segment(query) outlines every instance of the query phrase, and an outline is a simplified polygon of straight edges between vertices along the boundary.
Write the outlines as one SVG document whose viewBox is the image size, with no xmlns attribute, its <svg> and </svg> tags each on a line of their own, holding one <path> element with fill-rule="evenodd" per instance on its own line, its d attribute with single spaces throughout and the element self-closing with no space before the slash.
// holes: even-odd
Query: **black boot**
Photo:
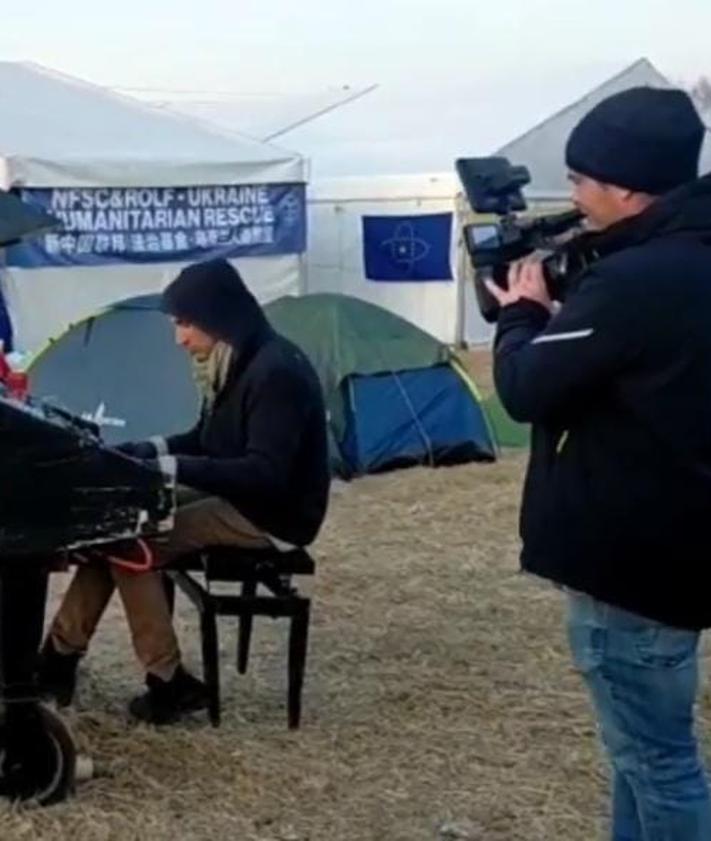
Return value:
<svg viewBox="0 0 711 841">
<path fill-rule="evenodd" d="M 66 707 L 71 704 L 76 690 L 78 664 L 81 658 L 81 654 L 62 654 L 55 648 L 51 636 L 48 636 L 39 654 L 37 675 L 40 694 L 47 699 L 55 699 L 59 707 Z"/>
<path fill-rule="evenodd" d="M 180 664 L 170 681 L 165 681 L 149 673 L 146 678 L 147 691 L 144 695 L 134 698 L 129 705 L 129 712 L 133 718 L 143 722 L 157 725 L 174 723 L 184 714 L 207 708 L 207 694 L 205 684 L 190 674 Z"/>
</svg>

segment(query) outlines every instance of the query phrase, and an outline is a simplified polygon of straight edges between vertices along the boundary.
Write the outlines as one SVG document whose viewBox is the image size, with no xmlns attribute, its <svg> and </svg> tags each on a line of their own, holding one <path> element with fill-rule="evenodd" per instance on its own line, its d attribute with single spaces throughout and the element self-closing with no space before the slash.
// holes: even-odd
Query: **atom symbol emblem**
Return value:
<svg viewBox="0 0 711 841">
<path fill-rule="evenodd" d="M 395 229 L 392 237 L 382 242 L 381 246 L 389 251 L 390 257 L 394 263 L 412 272 L 416 264 L 427 257 L 431 249 L 430 244 L 416 235 L 412 222 L 401 222 Z"/>
</svg>

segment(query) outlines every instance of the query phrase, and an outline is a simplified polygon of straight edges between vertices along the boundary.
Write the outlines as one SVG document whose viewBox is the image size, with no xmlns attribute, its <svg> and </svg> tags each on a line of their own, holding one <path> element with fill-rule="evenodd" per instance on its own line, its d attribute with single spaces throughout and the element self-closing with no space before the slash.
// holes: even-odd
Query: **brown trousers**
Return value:
<svg viewBox="0 0 711 841">
<path fill-rule="evenodd" d="M 118 590 L 123 603 L 136 655 L 145 670 L 165 680 L 171 678 L 180 662 L 180 652 L 160 572 L 130 573 L 110 563 L 78 567 L 50 628 L 50 634 L 57 650 L 63 653 L 84 653 L 109 602 L 114 590 Z M 149 541 L 157 566 L 165 566 L 186 554 L 204 547 L 221 545 L 256 548 L 269 547 L 269 539 L 227 502 L 217 497 L 207 497 L 189 489 L 179 489 L 174 529 L 164 537 Z"/>
</svg>

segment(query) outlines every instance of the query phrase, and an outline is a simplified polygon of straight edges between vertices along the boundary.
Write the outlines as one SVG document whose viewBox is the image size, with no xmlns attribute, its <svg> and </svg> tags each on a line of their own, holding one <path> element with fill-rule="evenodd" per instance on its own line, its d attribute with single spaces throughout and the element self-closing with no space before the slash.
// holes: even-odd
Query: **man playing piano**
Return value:
<svg viewBox="0 0 711 841">
<path fill-rule="evenodd" d="M 165 538 L 148 541 L 155 567 L 162 567 L 202 547 L 220 545 L 288 548 L 307 545 L 315 539 L 326 513 L 329 479 L 325 408 L 318 378 L 303 352 L 273 331 L 260 307 L 234 268 L 225 260 L 215 260 L 186 267 L 163 293 L 162 308 L 174 320 L 176 341 L 191 355 L 204 397 L 200 419 L 191 431 L 164 439 L 122 445 L 121 450 L 135 458 L 149 460 L 177 478 L 178 500 L 174 528 Z M 147 692 L 129 703 L 133 718 L 156 724 L 171 723 L 184 714 L 207 706 L 204 685 L 181 665 L 181 657 L 159 571 L 135 573 L 110 562 L 79 566 L 48 633 L 40 658 L 40 685 L 62 705 L 70 704 L 75 690 L 77 667 L 115 588 L 121 596 L 138 659 L 146 673 Z"/>
</svg>

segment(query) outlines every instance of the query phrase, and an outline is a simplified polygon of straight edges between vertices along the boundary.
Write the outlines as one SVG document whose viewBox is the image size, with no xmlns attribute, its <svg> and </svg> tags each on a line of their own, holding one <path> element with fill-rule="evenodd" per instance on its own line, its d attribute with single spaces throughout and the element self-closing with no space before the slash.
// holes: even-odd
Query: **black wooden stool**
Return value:
<svg viewBox="0 0 711 841">
<path fill-rule="evenodd" d="M 301 714 L 301 699 L 307 653 L 310 612 L 310 599 L 299 594 L 292 582 L 293 575 L 314 575 L 316 565 L 306 550 L 300 549 L 283 552 L 273 549 L 244 549 L 237 547 L 211 547 L 181 559 L 178 566 L 167 570 L 169 597 L 172 603 L 175 584 L 199 610 L 204 680 L 208 691 L 208 712 L 212 726 L 219 726 L 221 714 L 217 616 L 239 616 L 239 631 L 237 649 L 237 670 L 242 675 L 247 669 L 254 616 L 290 617 L 288 660 L 288 726 L 293 729 L 299 726 Z M 211 592 L 211 583 L 241 583 L 241 593 L 225 595 Z M 204 584 L 196 579 L 195 573 L 203 573 Z M 260 584 L 267 592 L 259 595 Z"/>
</svg>

